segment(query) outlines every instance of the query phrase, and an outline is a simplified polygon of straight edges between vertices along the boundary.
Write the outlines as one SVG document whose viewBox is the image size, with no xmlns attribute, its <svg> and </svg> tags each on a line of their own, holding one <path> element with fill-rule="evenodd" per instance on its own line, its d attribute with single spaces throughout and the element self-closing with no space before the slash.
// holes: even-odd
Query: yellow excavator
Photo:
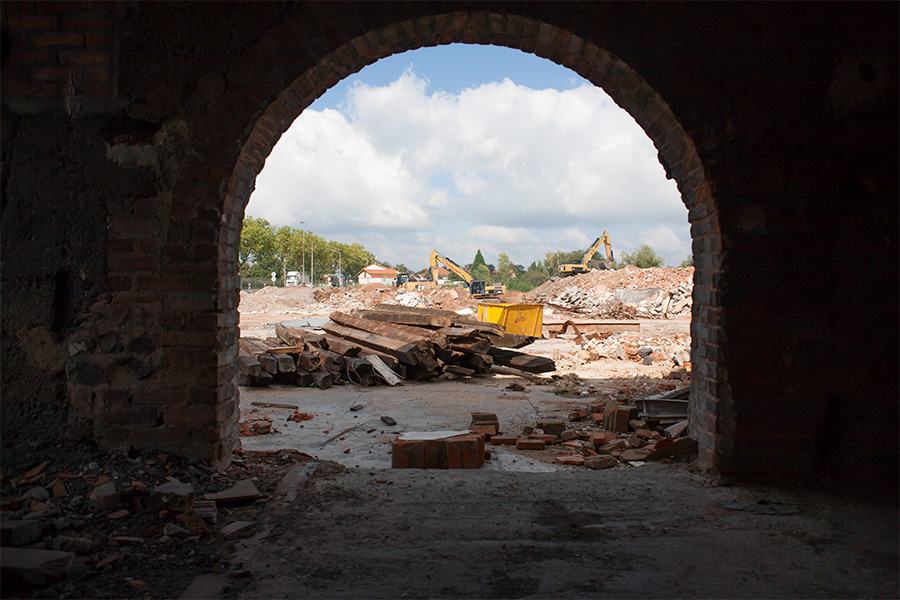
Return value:
<svg viewBox="0 0 900 600">
<path fill-rule="evenodd" d="M 398 274 L 396 281 L 396 286 L 407 291 L 414 291 L 425 288 L 432 288 L 438 286 L 435 282 L 418 278 L 415 273 L 407 272 Z"/>
<path fill-rule="evenodd" d="M 559 275 L 563 277 L 578 274 L 587 273 L 589 270 L 587 266 L 595 253 L 603 246 L 605 250 L 607 262 L 600 261 L 599 269 L 610 269 L 615 261 L 608 234 L 605 230 L 602 236 L 596 239 L 588 249 L 581 263 L 573 263 L 563 264 L 559 266 Z"/>
<path fill-rule="evenodd" d="M 487 284 L 481 280 L 475 280 L 471 274 L 452 260 L 439 254 L 436 250 L 433 250 L 430 256 L 430 268 L 432 280 L 436 286 L 438 283 L 438 269 L 441 263 L 449 270 L 462 279 L 466 284 L 473 297 L 478 298 L 482 298 L 494 296 L 507 293 L 507 287 L 503 284 Z"/>
</svg>

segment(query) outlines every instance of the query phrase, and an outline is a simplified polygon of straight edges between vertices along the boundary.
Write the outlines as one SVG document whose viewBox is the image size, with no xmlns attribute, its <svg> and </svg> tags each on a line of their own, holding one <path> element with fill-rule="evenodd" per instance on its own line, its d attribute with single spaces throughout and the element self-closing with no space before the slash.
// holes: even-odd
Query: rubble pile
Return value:
<svg viewBox="0 0 900 600">
<path fill-rule="evenodd" d="M 566 419 L 540 419 L 532 426 L 526 426 L 520 435 L 509 435 L 501 433 L 498 422 L 487 428 L 483 425 L 473 430 L 483 435 L 492 446 L 512 446 L 518 451 L 549 451 L 552 462 L 595 469 L 604 469 L 623 465 L 640 466 L 646 461 L 662 460 L 670 463 L 675 457 L 692 456 L 696 451 L 696 442 L 687 436 L 686 400 L 682 400 L 689 392 L 689 387 L 682 387 L 661 395 L 643 398 L 632 403 L 616 399 L 589 405 L 582 409 L 571 412 Z M 657 404 L 671 402 L 676 410 L 670 412 L 660 411 Z"/>
<path fill-rule="evenodd" d="M 253 533 L 259 519 L 259 505 L 276 495 L 278 480 L 296 463 L 306 464 L 312 458 L 294 450 L 271 452 L 236 452 L 231 466 L 221 474 L 201 462 L 163 454 L 121 456 L 103 453 L 85 444 L 70 444 L 63 448 L 44 449 L 40 463 L 17 456 L 5 456 L 0 499 L 4 593 L 17 587 L 24 597 L 33 597 L 30 588 L 40 588 L 39 597 L 95 598 L 100 597 L 179 597 L 187 580 L 210 571 L 240 578 L 245 567 L 230 562 L 230 541 Z M 175 564 L 182 577 L 170 577 Z"/>
<path fill-rule="evenodd" d="M 477 311 L 477 302 L 465 287 L 449 287 L 427 288 L 409 292 L 377 284 L 369 284 L 358 288 L 312 288 L 301 286 L 282 288 L 269 286 L 256 290 L 241 290 L 239 309 L 241 315 L 274 314 L 327 314 L 331 312 L 370 308 L 382 303 L 454 311 Z"/>
<path fill-rule="evenodd" d="M 449 379 L 487 373 L 495 363 L 530 373 L 555 371 L 554 360 L 495 347 L 523 337 L 506 334 L 503 325 L 482 322 L 450 311 L 410 307 L 383 303 L 373 306 L 373 310 L 356 310 L 351 314 L 335 310 L 320 330 L 297 328 L 281 323 L 275 326 L 276 338 L 260 339 L 240 338 L 239 366 L 242 385 L 267 385 L 274 382 L 292 384 L 305 387 L 312 385 L 325 389 L 346 381 L 361 385 L 398 384 L 405 380 Z"/>
<path fill-rule="evenodd" d="M 672 366 L 673 370 L 669 377 L 685 380 L 689 377 L 691 368 L 690 355 L 691 340 L 689 335 L 681 333 L 663 337 L 651 337 L 632 332 L 606 334 L 588 333 L 583 335 L 577 340 L 582 349 L 575 353 L 567 355 L 559 364 L 561 368 L 578 366 L 585 363 L 602 359 L 609 359 L 635 362 L 647 365 L 655 364 Z"/>
<path fill-rule="evenodd" d="M 311 305 L 315 305 L 318 301 L 315 296 L 314 289 L 304 286 L 286 287 L 286 288 L 267 286 L 257 290 L 241 290 L 238 310 L 242 315 L 265 314 L 286 314 L 306 312 Z"/>
<path fill-rule="evenodd" d="M 541 303 L 560 311 L 589 317 L 616 319 L 690 317 L 693 268 L 651 268 L 643 269 L 628 265 L 621 270 L 600 270 L 547 282 L 526 295 L 527 301 Z"/>
</svg>

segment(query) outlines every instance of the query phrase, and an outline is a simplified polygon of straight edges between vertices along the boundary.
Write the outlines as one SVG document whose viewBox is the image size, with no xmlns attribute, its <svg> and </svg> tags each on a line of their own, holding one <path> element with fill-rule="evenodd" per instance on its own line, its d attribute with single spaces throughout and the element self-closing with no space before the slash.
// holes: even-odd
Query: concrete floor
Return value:
<svg viewBox="0 0 900 600">
<path fill-rule="evenodd" d="M 396 387 L 336 386 L 327 390 L 286 386 L 272 386 L 268 388 L 241 388 L 242 421 L 270 417 L 278 433 L 241 438 L 243 448 L 250 450 L 296 449 L 320 459 L 336 461 L 347 467 L 385 469 L 391 466 L 390 446 L 393 439 L 404 432 L 466 429 L 470 424 L 472 412 L 491 412 L 497 415 L 503 430 L 519 434 L 525 425 L 534 425 L 539 417 L 564 417 L 572 410 L 583 407 L 585 401 L 578 398 L 563 398 L 552 393 L 550 387 L 528 385 L 528 392 L 514 392 L 503 389 L 511 383 L 525 381 L 518 377 L 495 375 L 490 377 L 453 381 L 412 382 Z M 527 471 L 552 471 L 556 466 L 523 459 L 520 455 L 499 449 L 496 459 L 487 464 L 485 468 Z M 313 419 L 302 422 L 286 421 L 293 411 L 287 409 L 253 406 L 252 402 L 272 402 L 296 405 L 300 411 L 315 415 Z M 380 420 L 382 416 L 389 416 L 398 423 L 389 427 Z M 363 405 L 362 410 L 350 411 L 353 405 Z"/>
<path fill-rule="evenodd" d="M 563 417 L 592 399 L 555 395 L 552 387 L 529 385 L 528 393 L 505 390 L 517 377 L 495 375 L 466 381 L 409 383 L 397 388 L 337 386 L 328 390 L 289 387 L 241 388 L 242 421 L 269 417 L 279 433 L 242 438 L 245 450 L 293 448 L 346 468 L 326 474 L 313 462 L 286 475 L 279 496 L 265 505 L 257 535 L 237 543 L 234 562 L 254 575 L 237 581 L 213 574 L 197 580 L 183 597 L 187 598 L 900 598 L 897 501 L 876 501 L 862 495 L 840 496 L 798 486 L 727 485 L 698 471 L 692 462 L 619 467 L 602 471 L 551 464 L 522 452 L 499 449 L 482 470 L 432 471 L 390 469 L 390 442 L 401 432 L 467 428 L 471 412 L 496 412 L 502 429 L 516 434 L 541 417 Z M 641 366 L 631 363 L 603 365 L 596 362 L 579 371 L 598 385 L 613 386 L 633 381 Z M 253 406 L 253 401 L 289 403 L 315 417 L 302 423 L 286 421 L 292 410 Z M 542 340 L 531 351 L 563 354 L 570 342 Z M 398 425 L 386 426 L 380 417 L 391 416 Z"/>
</svg>

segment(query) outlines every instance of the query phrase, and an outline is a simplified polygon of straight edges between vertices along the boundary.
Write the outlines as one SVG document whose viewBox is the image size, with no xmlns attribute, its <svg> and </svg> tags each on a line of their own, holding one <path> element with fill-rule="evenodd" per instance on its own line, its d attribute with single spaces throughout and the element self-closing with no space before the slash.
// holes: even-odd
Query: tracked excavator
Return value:
<svg viewBox="0 0 900 600">
<path fill-rule="evenodd" d="M 596 239 L 588 249 L 580 263 L 570 263 L 559 265 L 559 275 L 562 277 L 585 273 L 589 272 L 588 263 L 602 245 L 605 250 L 606 258 L 607 262 L 600 261 L 599 269 L 610 269 L 614 263 L 614 257 L 610 242 L 608 233 L 604 231 L 602 236 Z"/>
<path fill-rule="evenodd" d="M 442 264 L 449 270 L 462 279 L 466 284 L 473 297 L 478 298 L 488 298 L 507 293 L 507 287 L 503 284 L 487 284 L 481 280 L 475 280 L 471 274 L 452 260 L 440 254 L 434 249 L 430 256 L 430 269 L 432 277 L 432 281 L 437 285 L 438 279 L 438 268 Z"/>
<path fill-rule="evenodd" d="M 403 289 L 407 291 L 413 291 L 425 288 L 435 288 L 437 285 L 434 281 L 421 279 L 414 273 L 407 272 L 398 274 L 396 281 L 396 285 L 399 289 Z"/>
</svg>

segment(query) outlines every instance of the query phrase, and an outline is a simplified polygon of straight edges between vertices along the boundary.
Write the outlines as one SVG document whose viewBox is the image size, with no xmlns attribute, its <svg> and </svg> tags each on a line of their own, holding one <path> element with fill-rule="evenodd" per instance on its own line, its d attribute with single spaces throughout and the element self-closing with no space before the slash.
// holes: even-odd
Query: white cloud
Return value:
<svg viewBox="0 0 900 600">
<path fill-rule="evenodd" d="M 338 241 L 363 243 L 381 259 L 414 267 L 424 266 L 432 247 L 461 263 L 469 263 L 479 247 L 488 262 L 495 262 L 497 253 L 506 252 L 515 263 L 526 264 L 543 257 L 547 250 L 584 248 L 605 230 L 609 231 L 616 252 L 629 252 L 644 242 L 677 265 L 691 250 L 685 209 L 673 182 L 666 180 L 652 143 L 629 115 L 617 107 L 602 90 L 586 83 L 568 90 L 533 90 L 506 80 L 465 89 L 458 94 L 429 93 L 428 81 L 408 70 L 394 82 L 381 87 L 356 84 L 349 89 L 343 112 L 306 110 L 280 140 L 260 176 L 246 213 L 296 227 L 302 219 L 312 231 Z"/>
</svg>

